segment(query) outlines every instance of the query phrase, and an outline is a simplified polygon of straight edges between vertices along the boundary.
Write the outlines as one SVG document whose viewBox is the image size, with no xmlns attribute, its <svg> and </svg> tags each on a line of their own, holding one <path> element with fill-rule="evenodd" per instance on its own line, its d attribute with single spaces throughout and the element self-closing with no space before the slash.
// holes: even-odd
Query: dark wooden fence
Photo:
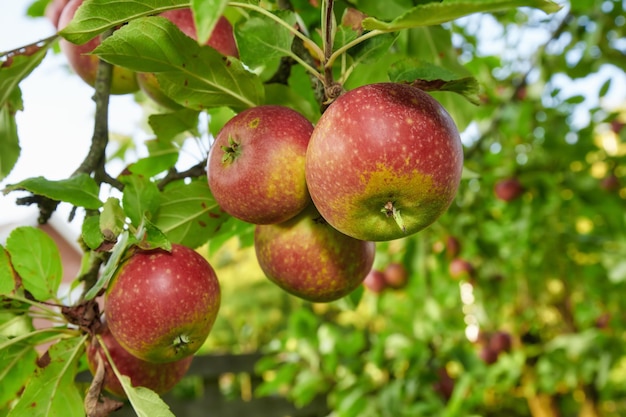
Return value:
<svg viewBox="0 0 626 417">
<path fill-rule="evenodd" d="M 249 375 L 251 392 L 261 381 L 260 377 L 254 373 L 254 365 L 262 356 L 258 353 L 235 355 L 204 355 L 195 357 L 187 375 L 202 379 L 203 388 L 201 396 L 189 398 L 171 393 L 165 394 L 162 398 L 170 407 L 176 417 L 325 417 L 331 412 L 327 409 L 325 398 L 319 397 L 306 406 L 300 409 L 282 397 L 277 396 L 263 397 L 253 397 L 248 400 L 241 398 L 227 398 L 220 389 L 219 380 L 224 375 L 236 375 L 245 374 Z M 111 417 L 126 417 L 137 416 L 130 405 L 125 405 L 122 409 L 112 414 Z M 78 378 L 83 381 L 88 381 L 92 377 L 88 374 L 82 374 Z"/>
</svg>

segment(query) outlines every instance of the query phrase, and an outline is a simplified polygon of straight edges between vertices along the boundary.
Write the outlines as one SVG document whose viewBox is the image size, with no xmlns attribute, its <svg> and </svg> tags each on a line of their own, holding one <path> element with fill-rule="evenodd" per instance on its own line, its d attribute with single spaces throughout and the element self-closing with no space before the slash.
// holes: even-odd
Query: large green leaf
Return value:
<svg viewBox="0 0 626 417">
<path fill-rule="evenodd" d="M 7 252 L 1 244 L 0 247 L 0 295 L 6 295 L 12 293 L 15 289 L 15 277 L 13 269 Z"/>
<path fill-rule="evenodd" d="M 159 206 L 159 191 L 155 183 L 144 177 L 139 175 L 128 175 L 121 178 L 122 182 L 125 184 L 122 201 L 125 214 L 131 221 L 134 226 L 139 227 L 144 217 L 151 219 L 155 216 Z"/>
<path fill-rule="evenodd" d="M 24 288 L 30 292 L 35 299 L 43 301 L 52 298 L 56 298 L 58 289 L 62 279 L 63 270 L 59 250 L 52 238 L 40 229 L 28 226 L 23 226 L 13 229 L 6 242 L 6 249 L 9 253 L 14 268 L 21 278 Z"/>
<path fill-rule="evenodd" d="M 142 417 L 174 417 L 174 415 L 169 408 L 169 406 L 153 391 L 144 387 L 133 387 L 128 376 L 119 374 L 119 380 L 137 416 Z"/>
<path fill-rule="evenodd" d="M 8 402 L 17 396 L 18 393 L 30 378 L 35 370 L 38 354 L 32 345 L 28 343 L 19 343 L 10 346 L 4 349 L 0 350 L 0 381 L 2 381 L 2 390 L 0 390 L 0 409 L 5 408 Z M 0 336 L 1 341 L 4 337 Z"/>
<path fill-rule="evenodd" d="M 74 380 L 76 374 L 78 361 L 84 350 L 84 343 L 87 336 L 60 340 L 49 349 L 50 361 L 46 366 L 36 368 L 16 406 L 9 412 L 8 417 L 20 417 L 24 416 L 37 417 L 84 417 L 83 399 Z"/>
<path fill-rule="evenodd" d="M 93 51 L 107 62 L 141 72 L 155 72 L 161 87 L 169 97 L 185 107 L 197 110 L 222 106 L 229 106 L 237 110 L 258 106 L 263 100 L 263 89 L 261 81 L 258 76 L 246 70 L 239 61 L 233 58 L 225 59 L 220 53 L 209 47 L 199 45 L 180 31 L 176 26 L 167 19 L 159 17 L 149 17 L 135 20 L 118 30 Z"/>
<path fill-rule="evenodd" d="M 17 111 L 22 110 L 23 106 L 21 98 L 21 91 L 17 87 L 9 99 L 0 106 L 0 181 L 4 179 L 13 169 L 19 157 L 21 150 L 19 144 L 19 140 L 15 116 Z"/>
<path fill-rule="evenodd" d="M 200 45 L 204 45 L 209 39 L 216 24 L 229 2 L 228 0 L 191 0 L 191 8 L 193 12 L 197 41 Z"/>
<path fill-rule="evenodd" d="M 78 8 L 73 19 L 59 34 L 72 43 L 81 44 L 85 43 L 99 34 L 109 29 L 117 27 L 131 20 L 144 16 L 159 14 L 165 11 L 189 6 L 189 0 L 122 0 L 118 1 L 102 0 L 85 0 L 83 4 Z"/>
<path fill-rule="evenodd" d="M 86 174 L 79 174 L 68 179 L 60 180 L 49 180 L 43 177 L 37 177 L 29 178 L 18 183 L 9 185 L 5 188 L 4 193 L 16 190 L 24 190 L 58 201 L 67 202 L 75 206 L 83 207 L 89 209 L 98 209 L 103 205 L 99 197 L 99 187 L 93 178 Z"/>
<path fill-rule="evenodd" d="M 437 25 L 451 21 L 471 14 L 483 12 L 495 12 L 518 7 L 532 7 L 540 9 L 548 13 L 552 13 L 558 11 L 561 7 L 555 2 L 548 0 L 450 0 L 439 2 L 432 2 L 419 5 L 411 9 L 402 15 L 389 22 L 382 21 L 375 18 L 369 17 L 363 20 L 363 27 L 368 30 L 395 31 L 413 27 Z"/>
<path fill-rule="evenodd" d="M 173 243 L 179 243 L 194 248 L 203 244 L 214 235 L 229 217 L 220 208 L 213 197 L 208 186 L 206 179 L 197 179 L 187 184 L 181 180 L 172 184 L 163 191 L 159 214 L 155 222 L 156 226 L 162 230 Z"/>
</svg>

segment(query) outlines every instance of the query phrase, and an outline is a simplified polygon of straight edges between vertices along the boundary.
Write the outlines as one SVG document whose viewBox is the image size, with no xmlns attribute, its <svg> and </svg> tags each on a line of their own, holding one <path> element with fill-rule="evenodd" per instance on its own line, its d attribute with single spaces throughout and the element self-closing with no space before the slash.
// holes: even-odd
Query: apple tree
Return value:
<svg viewBox="0 0 626 417">
<path fill-rule="evenodd" d="M 252 247 L 267 281 L 297 301 L 259 348 L 266 354 L 255 370 L 264 378 L 255 395 L 283 395 L 300 407 L 321 394 L 337 416 L 494 415 L 528 416 L 619 415 L 626 410 L 623 296 L 626 252 L 624 111 L 604 105 L 603 98 L 616 94 L 615 68 L 624 68 L 624 3 L 617 0 L 590 0 L 568 3 L 545 0 L 279 0 L 275 1 L 35 0 L 28 10 L 34 18 L 47 18 L 58 30 L 47 39 L 32 39 L 0 56 L 0 179 L 5 197 L 38 208 L 40 223 L 46 223 L 61 204 L 72 207 L 69 222 L 80 222 L 81 270 L 70 285 L 77 299 L 68 303 L 58 295 L 63 268 L 56 244 L 37 227 L 18 226 L 0 247 L 0 416 L 107 415 L 125 398 L 138 415 L 172 415 L 159 395 L 177 383 L 221 314 L 220 271 L 211 255 L 234 240 L 241 251 Z M 29 110 L 22 103 L 20 85 L 50 54 L 63 53 L 73 73 L 93 87 L 95 110 L 88 154 L 70 177 L 56 181 L 37 174 L 14 183 L 4 181 L 20 156 L 16 113 Z M 111 141 L 109 110 L 111 94 L 131 94 L 144 110 L 150 139 L 136 144 L 147 156 L 139 157 Z M 94 381 L 86 389 L 74 381 L 78 371 L 91 370 Z M 575 89 L 593 74 L 601 83 L 583 94 Z M 241 315 L 253 314 L 256 293 L 249 292 Z M 36 318 L 46 318 L 51 326 L 34 327 Z M 202 150 L 189 165 L 183 155 Z"/>
</svg>

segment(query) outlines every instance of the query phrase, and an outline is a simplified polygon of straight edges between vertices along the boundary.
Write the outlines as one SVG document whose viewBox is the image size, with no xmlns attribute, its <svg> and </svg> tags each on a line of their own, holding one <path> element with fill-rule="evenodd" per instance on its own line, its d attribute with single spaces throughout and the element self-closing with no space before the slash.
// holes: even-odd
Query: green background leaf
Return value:
<svg viewBox="0 0 626 417">
<path fill-rule="evenodd" d="M 59 250 L 53 239 L 40 229 L 27 226 L 23 226 L 12 230 L 6 242 L 6 249 L 9 253 L 14 268 L 21 278 L 25 289 L 29 291 L 37 300 L 43 301 L 57 297 L 57 292 L 62 279 L 63 271 Z"/>
<path fill-rule="evenodd" d="M 103 205 L 99 197 L 99 187 L 93 178 L 86 174 L 80 174 L 64 180 L 49 180 L 43 177 L 37 177 L 29 178 L 18 183 L 9 185 L 4 189 L 5 195 L 8 191 L 19 190 L 24 190 L 32 192 L 34 194 L 44 196 L 54 200 L 67 202 L 73 205 L 90 209 L 98 209 Z"/>
</svg>

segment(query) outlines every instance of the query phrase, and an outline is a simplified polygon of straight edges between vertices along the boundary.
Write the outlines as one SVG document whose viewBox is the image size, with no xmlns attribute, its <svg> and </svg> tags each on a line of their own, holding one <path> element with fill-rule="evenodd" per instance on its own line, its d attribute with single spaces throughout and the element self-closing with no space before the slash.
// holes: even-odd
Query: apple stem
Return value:
<svg viewBox="0 0 626 417">
<path fill-rule="evenodd" d="M 403 219 L 401 215 L 400 210 L 395 207 L 393 201 L 388 201 L 381 210 L 387 217 L 393 217 L 395 221 L 402 231 L 406 234 L 406 227 Z"/>
<path fill-rule="evenodd" d="M 221 148 L 224 152 L 222 159 L 222 163 L 226 164 L 226 163 L 230 164 L 241 154 L 240 143 L 236 141 L 236 140 L 229 136 L 228 141 L 228 146 L 221 146 Z"/>
</svg>

